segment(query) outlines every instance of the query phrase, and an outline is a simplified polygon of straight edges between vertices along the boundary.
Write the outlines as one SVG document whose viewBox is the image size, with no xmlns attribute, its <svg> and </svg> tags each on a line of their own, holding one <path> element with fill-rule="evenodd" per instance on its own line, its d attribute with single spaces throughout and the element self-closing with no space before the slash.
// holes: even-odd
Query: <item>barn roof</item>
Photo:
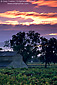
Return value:
<svg viewBox="0 0 57 85">
<path fill-rule="evenodd" d="M 4 56 L 9 57 L 13 56 L 17 53 L 13 51 L 2 51 L 4 52 L 0 52 L 0 57 L 6 57 Z"/>
</svg>

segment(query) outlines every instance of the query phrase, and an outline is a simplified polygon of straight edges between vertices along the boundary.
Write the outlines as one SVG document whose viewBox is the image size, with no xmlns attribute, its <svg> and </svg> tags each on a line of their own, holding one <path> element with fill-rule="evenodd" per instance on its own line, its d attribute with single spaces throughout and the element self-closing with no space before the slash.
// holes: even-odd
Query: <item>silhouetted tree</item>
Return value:
<svg viewBox="0 0 57 85">
<path fill-rule="evenodd" d="M 37 57 L 38 53 L 39 55 L 39 50 L 37 46 L 40 42 L 40 34 L 36 32 L 32 31 L 28 31 L 30 32 L 25 33 L 27 32 L 20 32 L 15 35 L 12 36 L 12 40 L 10 40 L 11 46 L 13 49 L 14 50 L 21 54 L 23 57 L 24 62 L 27 63 L 28 60 L 31 59 L 32 56 Z"/>
<path fill-rule="evenodd" d="M 56 63 L 57 61 L 57 39 L 53 38 L 50 38 L 49 43 L 50 55 L 50 61 L 54 63 Z"/>
<path fill-rule="evenodd" d="M 45 61 L 45 67 L 47 67 L 47 64 L 52 63 L 50 62 L 56 63 L 57 61 L 57 55 L 56 57 L 57 53 L 57 39 L 53 38 L 49 38 L 51 39 L 49 40 L 45 38 L 41 37 L 41 44 L 42 48 L 41 53 L 42 54 L 41 58 L 44 63 Z"/>
<path fill-rule="evenodd" d="M 10 47 L 10 42 L 11 41 L 8 40 L 4 41 L 4 47 Z"/>
<path fill-rule="evenodd" d="M 0 51 L 4 49 L 0 48 Z"/>
</svg>

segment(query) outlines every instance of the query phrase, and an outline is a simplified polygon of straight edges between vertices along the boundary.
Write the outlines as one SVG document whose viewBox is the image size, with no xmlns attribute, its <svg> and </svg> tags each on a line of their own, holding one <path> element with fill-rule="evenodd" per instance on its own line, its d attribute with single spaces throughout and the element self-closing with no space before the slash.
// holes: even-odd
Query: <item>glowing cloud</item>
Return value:
<svg viewBox="0 0 57 85">
<path fill-rule="evenodd" d="M 6 24 L 17 25 L 19 24 L 18 21 L 5 21 Z"/>
<path fill-rule="evenodd" d="M 50 33 L 52 34 L 48 34 L 51 35 L 57 35 L 57 33 Z"/>
<path fill-rule="evenodd" d="M 57 13 L 44 13 L 30 12 L 23 12 L 17 11 L 13 10 L 15 11 L 8 11 L 4 13 L 0 13 L 0 17 L 5 18 L 5 20 L 2 20 L 1 18 L 0 24 L 10 24 L 15 25 L 20 24 L 24 25 L 37 24 L 35 25 L 42 24 L 49 24 L 54 25 L 52 24 L 57 24 Z"/>
<path fill-rule="evenodd" d="M 36 7 L 43 6 L 56 7 L 57 7 L 57 0 L 46 0 L 48 1 L 44 0 L 37 0 L 39 1 L 34 0 L 34 1 L 30 3 L 34 4 L 38 4 L 37 5 Z M 32 0 L 27 0 L 29 2 Z"/>
</svg>

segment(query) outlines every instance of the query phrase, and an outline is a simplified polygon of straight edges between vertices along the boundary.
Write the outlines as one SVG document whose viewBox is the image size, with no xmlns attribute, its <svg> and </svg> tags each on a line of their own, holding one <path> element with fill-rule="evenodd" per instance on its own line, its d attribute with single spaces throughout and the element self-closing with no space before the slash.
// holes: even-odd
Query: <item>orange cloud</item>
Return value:
<svg viewBox="0 0 57 85">
<path fill-rule="evenodd" d="M 51 35 L 57 35 L 57 33 L 50 33 L 52 34 L 48 34 Z"/>
<path fill-rule="evenodd" d="M 12 21 L 8 20 L 10 21 L 5 21 L 6 24 L 18 25 L 19 24 L 18 21 Z"/>
<path fill-rule="evenodd" d="M 23 12 L 17 11 L 13 10 L 15 11 L 8 11 L 4 13 L 0 13 L 0 17 L 5 18 L 5 19 L 8 18 L 8 20 L 2 21 L 1 19 L 0 24 L 4 23 L 5 24 L 10 24 L 15 25 L 20 24 L 24 25 L 37 24 L 37 25 L 40 24 L 52 24 L 50 25 L 55 24 L 57 24 L 57 13 L 44 13 L 30 12 Z M 32 21 L 29 21 L 30 18 Z M 13 19 L 15 20 L 12 20 Z M 23 20 L 23 21 L 22 22 L 22 20 Z"/>
<path fill-rule="evenodd" d="M 38 4 L 37 5 L 36 7 L 43 6 L 56 7 L 57 7 L 57 0 L 46 0 L 48 1 L 44 0 L 37 0 L 39 1 L 34 0 L 34 1 L 30 3 L 34 4 Z M 27 0 L 29 2 L 32 0 Z"/>
<path fill-rule="evenodd" d="M 19 24 L 18 21 L 10 21 L 12 20 L 4 21 L 4 22 L 0 20 L 0 24 L 6 24 L 10 25 L 8 24 L 14 25 L 18 25 Z"/>
<path fill-rule="evenodd" d="M 8 11 L 4 13 L 0 13 L 0 17 L 12 18 L 17 18 L 17 15 L 15 14 L 19 14 L 19 11 L 14 11 L 16 10 L 12 11 Z"/>
</svg>

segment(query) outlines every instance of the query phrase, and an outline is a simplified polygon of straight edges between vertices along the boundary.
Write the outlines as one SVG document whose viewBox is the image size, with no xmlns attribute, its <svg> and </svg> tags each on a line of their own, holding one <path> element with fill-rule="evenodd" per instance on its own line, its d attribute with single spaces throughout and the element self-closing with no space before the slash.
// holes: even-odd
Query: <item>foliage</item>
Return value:
<svg viewBox="0 0 57 85">
<path fill-rule="evenodd" d="M 57 63 L 57 39 L 53 38 L 50 38 L 49 40 L 43 37 L 40 37 L 40 34 L 36 32 L 32 31 L 28 31 L 30 32 L 25 33 L 27 32 L 20 32 L 15 35 L 13 35 L 11 41 L 10 39 L 11 45 L 11 47 L 22 55 L 23 57 L 24 62 L 27 63 L 27 61 L 31 59 L 33 55 L 33 58 L 37 58 L 39 53 L 40 54 L 41 54 L 40 60 L 43 62 L 45 62 L 45 66 L 46 68 L 48 63 L 49 65 L 52 61 L 54 64 Z M 38 49 L 41 48 L 41 50 Z"/>
<path fill-rule="evenodd" d="M 50 38 L 49 40 L 45 38 L 41 37 L 41 41 L 42 51 L 41 50 L 42 55 L 41 58 L 44 63 L 45 61 L 45 67 L 47 67 L 47 62 L 48 64 L 52 62 L 54 63 L 57 63 L 57 39 L 53 38 Z"/>
<path fill-rule="evenodd" d="M 20 32 L 15 35 L 12 36 L 12 40 L 10 40 L 11 44 L 11 46 L 12 48 L 23 56 L 23 59 L 25 63 L 29 60 L 30 60 L 32 56 L 37 57 L 38 54 L 40 53 L 38 47 L 37 46 L 40 42 L 40 34 L 36 32 L 32 31 L 28 31 L 30 32 L 25 33 L 27 32 Z"/>
<path fill-rule="evenodd" d="M 3 50 L 1 47 L 0 50 Z"/>
<path fill-rule="evenodd" d="M 0 69 L 0 85 L 3 85 L 1 84 L 6 85 L 57 85 L 57 68 L 46 68 L 48 69 L 42 68 L 31 68 L 25 69 L 27 68 L 18 69 L 20 68 L 14 69 L 10 69 L 6 68 L 8 69 Z M 37 69 L 37 70 L 36 71 L 36 69 Z"/>
<path fill-rule="evenodd" d="M 10 47 L 10 43 L 9 40 L 5 40 L 7 41 L 4 41 L 4 47 Z"/>
</svg>

